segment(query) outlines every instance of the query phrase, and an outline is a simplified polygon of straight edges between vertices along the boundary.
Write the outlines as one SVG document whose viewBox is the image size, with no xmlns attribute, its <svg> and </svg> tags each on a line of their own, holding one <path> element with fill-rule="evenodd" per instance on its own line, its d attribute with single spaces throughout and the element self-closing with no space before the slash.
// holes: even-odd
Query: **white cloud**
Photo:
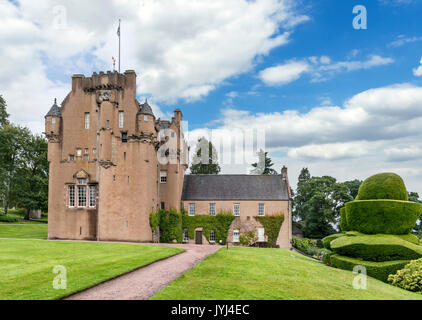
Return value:
<svg viewBox="0 0 422 320">
<path fill-rule="evenodd" d="M 325 81 L 337 73 L 344 72 L 348 72 L 376 67 L 390 64 L 394 62 L 393 58 L 388 58 L 377 55 L 371 55 L 364 61 L 356 60 L 333 62 L 330 57 L 326 56 L 317 57 L 313 56 L 307 58 L 300 61 L 294 60 L 289 61 L 283 64 L 267 68 L 263 70 L 259 73 L 259 78 L 268 85 L 283 85 L 298 80 L 303 74 L 310 74 L 313 82 Z"/>
<path fill-rule="evenodd" d="M 94 71 L 112 69 L 112 56 L 117 57 L 118 45 L 116 32 L 118 18 L 122 17 L 122 70 L 135 69 L 138 74 L 138 93 L 154 97 L 155 102 L 175 103 L 179 98 L 190 101 L 203 98 L 227 79 L 252 69 L 257 58 L 267 55 L 273 48 L 287 44 L 295 26 L 308 20 L 307 16 L 299 14 L 293 0 L 260 0 L 256 1 L 238 0 L 227 1 L 223 0 L 195 1 L 188 0 L 146 1 L 128 0 L 92 0 L 88 1 L 74 0 L 64 3 L 63 11 L 56 0 L 20 0 L 17 5 L 7 1 L 1 1 L 2 25 L 0 32 L 0 58 L 3 62 L 0 66 L 0 86 L 7 99 L 12 119 L 32 123 L 31 128 L 37 131 L 42 127 L 43 117 L 50 107 L 55 94 L 60 102 L 65 97 L 66 87 L 70 90 L 70 76 L 74 73 L 83 73 L 88 76 Z M 36 104 L 31 104 L 35 111 L 28 114 L 22 103 L 29 103 L 30 99 L 18 99 L 18 93 L 37 98 Z M 60 12 L 65 12 L 65 16 L 59 16 Z"/>
<path fill-rule="evenodd" d="M 422 76 L 422 58 L 421 58 L 419 67 L 414 69 L 413 70 L 414 77 L 415 76 L 419 77 Z"/>
<path fill-rule="evenodd" d="M 405 180 L 411 182 L 411 188 L 422 193 L 421 158 L 422 157 L 420 124 L 422 120 L 422 87 L 413 86 L 408 84 L 399 84 L 365 91 L 357 94 L 349 99 L 341 106 L 322 106 L 314 108 L 304 114 L 294 110 L 287 110 L 283 112 L 263 113 L 254 114 L 248 111 L 231 109 L 223 110 L 216 129 L 212 130 L 212 140 L 216 143 L 227 142 L 227 137 L 239 136 L 243 132 L 255 129 L 265 129 L 265 144 L 277 165 L 289 164 L 293 168 L 308 165 L 320 172 L 342 178 L 363 178 L 381 171 L 394 171 L 397 167 L 408 168 L 403 173 Z M 190 137 L 208 136 L 209 132 L 207 128 L 190 131 Z M 229 152 L 229 156 L 223 152 L 222 157 L 229 162 L 224 164 L 223 170 L 234 170 L 230 164 L 230 148 L 224 150 Z M 233 142 L 238 148 L 242 148 L 242 138 Z M 244 166 L 237 165 L 237 170 L 246 170 L 247 160 Z M 412 176 L 410 172 L 420 172 L 418 176 Z M 276 154 L 284 154 L 283 158 Z M 193 138 L 190 143 L 196 143 Z M 400 161 L 400 167 L 396 164 Z M 251 154 L 250 150 L 245 153 Z"/>
<path fill-rule="evenodd" d="M 397 37 L 397 39 L 390 43 L 389 46 L 398 47 L 400 47 L 406 44 L 415 42 L 422 41 L 422 37 L 415 37 L 417 36 L 411 37 L 407 37 L 403 35 L 401 35 Z"/>
<path fill-rule="evenodd" d="M 302 74 L 306 72 L 310 69 L 309 65 L 305 62 L 296 61 L 292 61 L 285 64 L 272 67 L 268 68 L 260 72 L 259 77 L 262 81 L 269 85 L 279 85 L 286 84 L 293 81 L 297 80 Z"/>
</svg>

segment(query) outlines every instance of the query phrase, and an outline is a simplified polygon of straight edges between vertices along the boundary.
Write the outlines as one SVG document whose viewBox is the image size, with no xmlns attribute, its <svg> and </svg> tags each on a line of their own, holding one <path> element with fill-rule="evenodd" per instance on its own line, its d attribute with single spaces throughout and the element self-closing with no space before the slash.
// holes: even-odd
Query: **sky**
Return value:
<svg viewBox="0 0 422 320">
<path fill-rule="evenodd" d="M 380 172 L 394 172 L 402 176 L 409 190 L 422 193 L 422 40 L 422 0 L 301 0 L 297 1 L 283 0 L 162 0 L 158 1 L 112 0 L 36 0 L 0 0 L 1 23 L 0 34 L 0 92 L 6 100 L 12 121 L 27 126 L 35 133 L 43 133 L 45 116 L 56 97 L 60 103 L 71 89 L 71 75 L 78 74 L 89 76 L 94 72 L 113 70 L 112 57 L 118 57 L 117 26 L 120 17 L 122 47 L 121 70 L 136 70 L 138 99 L 142 101 L 147 97 L 157 117 L 170 118 L 175 108 L 181 108 L 186 122 L 187 138 L 194 151 L 196 139 L 204 135 L 214 142 L 218 150 L 223 173 L 248 173 L 251 163 L 256 161 L 256 150 L 261 147 L 268 151 L 278 172 L 284 164 L 288 167 L 291 184 L 295 185 L 301 168 L 308 167 L 313 176 L 331 175 L 341 181 L 366 178 Z"/>
</svg>

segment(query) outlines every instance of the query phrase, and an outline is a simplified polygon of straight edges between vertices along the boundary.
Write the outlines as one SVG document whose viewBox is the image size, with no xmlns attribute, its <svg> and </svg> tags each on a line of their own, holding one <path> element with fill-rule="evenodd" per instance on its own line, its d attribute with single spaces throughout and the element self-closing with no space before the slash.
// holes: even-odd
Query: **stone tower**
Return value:
<svg viewBox="0 0 422 320">
<path fill-rule="evenodd" d="M 147 101 L 141 105 L 136 98 L 136 75 L 134 71 L 127 71 L 123 74 L 115 72 L 95 73 L 90 77 L 75 74 L 72 79 L 72 89 L 60 107 L 55 103 L 45 118 L 46 124 L 46 135 L 49 141 L 50 178 L 49 185 L 49 238 L 130 241 L 146 242 L 153 240 L 149 223 L 149 212 L 161 207 L 180 209 L 180 199 L 184 174 L 187 167 L 186 157 L 187 145 L 183 136 L 181 111 L 177 109 L 171 122 L 157 120 Z M 167 146 L 169 138 L 162 139 L 162 129 L 171 128 L 174 150 L 166 150 L 166 154 L 176 154 L 173 164 L 161 165 L 156 153 Z"/>
</svg>

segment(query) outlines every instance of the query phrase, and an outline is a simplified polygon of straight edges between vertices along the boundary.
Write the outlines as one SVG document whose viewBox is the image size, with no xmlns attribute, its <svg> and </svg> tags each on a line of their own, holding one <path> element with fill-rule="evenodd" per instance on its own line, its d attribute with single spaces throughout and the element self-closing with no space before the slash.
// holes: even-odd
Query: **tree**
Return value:
<svg viewBox="0 0 422 320">
<path fill-rule="evenodd" d="M 6 215 L 9 207 L 14 195 L 13 190 L 15 190 L 19 170 L 25 167 L 24 153 L 26 147 L 28 147 L 31 135 L 29 129 L 11 124 L 6 124 L 0 128 L 0 180 L 0 192 L 5 202 L 4 209 L 4 214 Z"/>
<path fill-rule="evenodd" d="M 23 158 L 24 165 L 18 169 L 17 174 L 15 187 L 12 191 L 13 197 L 19 207 L 26 208 L 25 220 L 29 220 L 29 215 L 31 210 L 36 210 L 40 209 L 46 211 L 48 207 L 48 178 L 49 164 L 47 159 L 48 143 L 42 136 L 34 135 L 29 138 L 28 145 L 24 147 Z"/>
<path fill-rule="evenodd" d="M 191 174 L 208 174 L 206 175 L 215 174 L 219 174 L 221 169 L 218 163 L 218 156 L 217 152 L 215 148 L 210 141 L 208 141 L 205 137 L 201 137 L 198 141 L 195 152 L 193 157 L 192 164 L 190 168 Z"/>
<path fill-rule="evenodd" d="M 335 178 L 329 176 L 317 177 L 311 177 L 308 168 L 303 168 L 298 180 L 298 185 L 294 202 L 294 210 L 293 214 L 296 219 L 302 221 L 304 236 L 312 238 L 322 238 L 335 232 L 334 228 L 339 222 L 340 210 L 346 202 L 352 201 L 353 197 L 350 195 L 350 191 L 346 184 L 337 182 Z"/>
<path fill-rule="evenodd" d="M 1 128 L 10 122 L 8 120 L 9 115 L 6 110 L 6 102 L 0 94 L 0 128 Z"/>
<path fill-rule="evenodd" d="M 258 153 L 258 162 L 251 165 L 256 169 L 251 170 L 251 174 L 260 175 L 278 175 L 277 171 L 271 168 L 274 164 L 272 162 L 271 158 L 268 157 L 268 152 L 265 152 L 261 149 Z"/>
<path fill-rule="evenodd" d="M 344 183 L 349 189 L 349 193 L 353 198 L 354 200 L 357 197 L 360 186 L 363 182 L 363 181 L 355 179 L 356 180 L 348 181 L 344 182 Z"/>
</svg>

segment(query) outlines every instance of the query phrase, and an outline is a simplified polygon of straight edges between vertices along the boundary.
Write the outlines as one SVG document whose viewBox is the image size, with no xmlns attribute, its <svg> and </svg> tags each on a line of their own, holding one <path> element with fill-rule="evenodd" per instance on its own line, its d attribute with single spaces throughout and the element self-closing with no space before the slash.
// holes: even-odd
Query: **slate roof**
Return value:
<svg viewBox="0 0 422 320">
<path fill-rule="evenodd" d="M 139 114 L 151 115 L 154 116 L 151 106 L 149 105 L 147 99 L 144 104 L 140 104 L 140 109 L 138 113 Z"/>
<path fill-rule="evenodd" d="M 57 117 L 61 117 L 61 108 L 57 105 L 57 101 L 55 98 L 54 103 L 49 112 L 47 113 L 46 117 L 51 116 Z"/>
<path fill-rule="evenodd" d="M 281 175 L 192 175 L 185 175 L 182 196 L 182 201 L 217 201 L 221 200 L 232 201 L 252 200 L 263 201 L 268 201 L 289 200 L 289 195 L 287 182 L 283 180 Z"/>
</svg>

